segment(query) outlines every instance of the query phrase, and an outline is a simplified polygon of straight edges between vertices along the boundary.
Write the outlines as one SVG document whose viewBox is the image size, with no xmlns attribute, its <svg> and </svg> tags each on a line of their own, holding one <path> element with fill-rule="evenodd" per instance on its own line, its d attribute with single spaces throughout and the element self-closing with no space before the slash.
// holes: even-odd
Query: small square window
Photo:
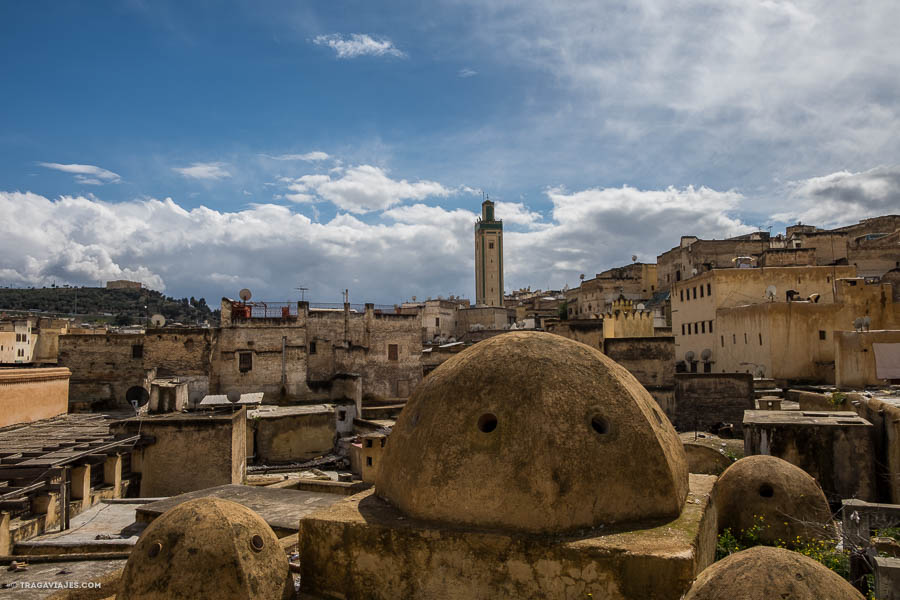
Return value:
<svg viewBox="0 0 900 600">
<path fill-rule="evenodd" d="M 824 330 L 818 330 L 819 340 L 826 340 L 826 331 Z"/>
<path fill-rule="evenodd" d="M 366 439 L 365 442 L 365 446 L 368 448 L 372 448 L 373 446 L 373 440 L 371 439 Z"/>
<path fill-rule="evenodd" d="M 244 372 L 248 372 L 252 370 L 252 352 L 239 352 L 239 371 L 243 373 Z"/>
<path fill-rule="evenodd" d="M 373 459 L 370 455 L 369 457 L 366 457 L 366 465 L 369 466 L 373 466 Z"/>
<path fill-rule="evenodd" d="M 315 341 L 311 341 L 310 343 L 309 341 L 309 354 L 316 354 L 317 352 L 317 345 Z"/>
<path fill-rule="evenodd" d="M 494 249 L 494 242 L 489 242 L 488 244 L 488 248 L 490 249 Z"/>
<path fill-rule="evenodd" d="M 393 361 L 397 361 L 399 357 L 399 349 L 397 344 L 388 344 L 388 360 Z"/>
<path fill-rule="evenodd" d="M 139 344 L 135 344 L 137 345 L 132 345 L 132 359 L 141 359 L 143 356 L 143 345 Z"/>
</svg>

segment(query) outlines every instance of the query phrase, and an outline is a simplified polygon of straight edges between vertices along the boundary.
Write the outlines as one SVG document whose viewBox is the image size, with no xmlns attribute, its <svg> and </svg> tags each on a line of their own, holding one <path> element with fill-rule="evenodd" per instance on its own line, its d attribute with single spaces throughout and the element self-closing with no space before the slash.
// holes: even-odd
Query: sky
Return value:
<svg viewBox="0 0 900 600">
<path fill-rule="evenodd" d="M 415 297 L 474 296 L 474 225 L 484 193 L 495 201 L 504 226 L 506 289 L 557 289 L 636 258 L 649 263 L 686 235 L 720 238 L 761 230 L 777 233 L 797 221 L 829 228 L 900 210 L 900 3 L 893 0 L 823 1 L 671 0 L 577 1 L 520 0 L 403 2 L 327 1 L 54 1 L 0 2 L 0 286 L 97 285 L 112 279 L 134 279 L 174 297 L 233 297 L 246 286 L 258 300 L 294 300 L 303 286 L 308 300 L 338 303 L 345 288 L 351 301 L 391 304 Z"/>
</svg>

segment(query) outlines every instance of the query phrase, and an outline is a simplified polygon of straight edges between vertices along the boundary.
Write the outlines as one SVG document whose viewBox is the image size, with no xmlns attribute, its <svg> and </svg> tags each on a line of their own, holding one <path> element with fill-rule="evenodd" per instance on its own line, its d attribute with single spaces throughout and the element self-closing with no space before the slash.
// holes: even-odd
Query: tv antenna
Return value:
<svg viewBox="0 0 900 600">
<path fill-rule="evenodd" d="M 300 287 L 295 288 L 295 290 L 299 291 L 301 296 L 301 301 L 305 301 L 305 292 L 309 290 L 309 288 L 300 286 Z"/>
</svg>

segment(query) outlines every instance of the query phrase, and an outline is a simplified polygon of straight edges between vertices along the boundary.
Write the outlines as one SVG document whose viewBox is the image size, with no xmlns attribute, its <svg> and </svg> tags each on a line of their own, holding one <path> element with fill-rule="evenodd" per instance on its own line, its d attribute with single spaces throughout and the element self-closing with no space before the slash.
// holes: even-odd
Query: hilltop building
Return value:
<svg viewBox="0 0 900 600">
<path fill-rule="evenodd" d="M 504 306 L 503 258 L 502 247 L 503 240 L 502 221 L 495 219 L 494 210 L 494 203 L 486 199 L 482 204 L 482 215 L 475 224 L 475 259 L 476 281 L 476 306 Z"/>
</svg>

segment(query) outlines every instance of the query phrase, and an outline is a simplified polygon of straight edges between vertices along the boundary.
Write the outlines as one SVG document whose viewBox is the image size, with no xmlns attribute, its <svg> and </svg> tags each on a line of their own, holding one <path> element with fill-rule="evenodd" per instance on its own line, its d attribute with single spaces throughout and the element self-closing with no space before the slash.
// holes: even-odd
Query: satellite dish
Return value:
<svg viewBox="0 0 900 600">
<path fill-rule="evenodd" d="M 637 261 L 638 257 L 637 255 L 632 255 L 631 259 L 632 259 L 633 262 L 635 262 Z"/>
<path fill-rule="evenodd" d="M 584 281 L 585 276 L 584 274 L 580 274 L 579 276 L 580 280 Z"/>
<path fill-rule="evenodd" d="M 695 353 L 693 351 L 689 351 L 685 353 L 685 361 L 689 363 L 693 362 L 695 357 Z"/>
<path fill-rule="evenodd" d="M 245 302 L 249 301 L 251 299 L 252 295 L 250 290 L 246 288 L 240 290 L 239 295 L 240 299 Z"/>
<path fill-rule="evenodd" d="M 635 308 L 637 309 L 635 310 L 641 311 L 645 310 L 645 306 L 643 303 L 639 303 Z"/>
<path fill-rule="evenodd" d="M 240 392 L 232 389 L 226 393 L 226 399 L 233 404 L 239 402 L 241 398 Z"/>
<path fill-rule="evenodd" d="M 776 300 L 777 289 L 775 285 L 769 285 L 765 291 L 765 296 L 767 300 L 772 301 Z"/>
<path fill-rule="evenodd" d="M 156 313 L 150 319 L 151 324 L 155 327 L 162 327 L 165 325 L 166 321 L 165 317 L 161 314 Z"/>
<path fill-rule="evenodd" d="M 711 357 L 711 350 L 707 348 L 702 351 L 701 355 L 701 359 L 704 361 L 708 361 Z"/>
</svg>

